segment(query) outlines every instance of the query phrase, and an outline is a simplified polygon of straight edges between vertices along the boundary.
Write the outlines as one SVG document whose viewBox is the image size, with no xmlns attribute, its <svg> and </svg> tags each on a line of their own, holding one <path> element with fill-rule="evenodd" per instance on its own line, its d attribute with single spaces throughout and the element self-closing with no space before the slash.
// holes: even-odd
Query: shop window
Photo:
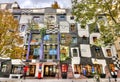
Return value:
<svg viewBox="0 0 120 82">
<path fill-rule="evenodd" d="M 78 55 L 77 49 L 73 49 L 73 57 L 77 57 Z"/>
<path fill-rule="evenodd" d="M 97 37 L 93 37 L 93 42 L 96 42 L 97 41 Z"/>
<path fill-rule="evenodd" d="M 79 64 L 74 64 L 74 73 L 76 74 L 80 74 L 81 69 Z"/>
<path fill-rule="evenodd" d="M 30 65 L 29 68 L 29 75 L 34 76 L 35 75 L 35 71 L 36 67 L 35 65 Z"/>
<path fill-rule="evenodd" d="M 99 64 L 95 64 L 94 67 L 95 73 L 102 74 L 103 72 L 102 67 L 103 66 Z"/>
<path fill-rule="evenodd" d="M 62 70 L 62 72 L 67 72 L 68 71 L 68 67 L 67 64 L 62 64 L 62 68 L 61 66 Z"/>
<path fill-rule="evenodd" d="M 112 56 L 111 51 L 111 49 L 106 49 L 107 55 L 109 57 L 111 57 Z"/>
<path fill-rule="evenodd" d="M 109 66 L 112 72 L 113 71 L 115 70 L 115 65 L 113 64 L 109 64 Z"/>
<path fill-rule="evenodd" d="M 22 74 L 22 71 L 23 67 L 21 66 L 15 66 L 13 65 L 12 69 L 12 73 L 15 74 Z"/>
</svg>

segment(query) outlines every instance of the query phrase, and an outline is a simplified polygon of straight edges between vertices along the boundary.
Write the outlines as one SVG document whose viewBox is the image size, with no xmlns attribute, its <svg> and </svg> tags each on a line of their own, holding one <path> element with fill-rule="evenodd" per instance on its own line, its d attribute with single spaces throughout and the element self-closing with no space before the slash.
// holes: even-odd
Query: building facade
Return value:
<svg viewBox="0 0 120 82">
<path fill-rule="evenodd" d="M 112 57 L 117 55 L 117 52 L 115 47 L 113 44 L 112 46 L 100 47 L 93 45 L 96 40 L 96 39 L 100 37 L 99 29 L 99 25 L 97 25 L 94 29 L 94 30 L 90 28 L 90 24 L 82 25 L 81 24 L 76 22 L 74 17 L 71 12 L 73 10 L 69 9 L 54 9 L 50 7 L 44 8 L 23 9 L 20 9 L 18 4 L 13 6 L 15 7 L 9 10 L 13 13 L 15 20 L 16 18 L 19 22 L 19 28 L 20 36 L 23 38 L 24 42 L 23 44 L 26 50 L 25 57 L 26 62 L 24 63 L 28 66 L 27 75 L 28 76 L 37 77 L 40 73 L 42 78 L 47 77 L 56 77 L 58 73 L 60 77 L 64 78 L 69 78 L 69 74 L 67 72 L 69 67 L 71 66 L 73 75 L 78 74 L 82 74 L 87 77 L 93 77 L 89 75 L 91 75 L 95 73 L 102 74 L 106 74 L 105 68 L 109 66 L 109 69 L 115 68 L 114 62 L 112 59 Z M 41 36 L 41 29 L 45 29 L 45 34 Z"/>
</svg>

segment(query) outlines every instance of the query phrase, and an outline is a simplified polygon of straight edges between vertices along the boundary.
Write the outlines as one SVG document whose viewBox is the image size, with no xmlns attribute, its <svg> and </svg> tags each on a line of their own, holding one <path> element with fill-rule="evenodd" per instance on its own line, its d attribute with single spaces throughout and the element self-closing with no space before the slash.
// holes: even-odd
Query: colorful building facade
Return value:
<svg viewBox="0 0 120 82">
<path fill-rule="evenodd" d="M 71 12 L 73 10 L 69 9 L 54 9 L 50 7 L 44 8 L 20 9 L 18 5 L 16 5 L 15 8 L 11 9 L 11 11 L 16 19 L 19 21 L 19 26 L 20 36 L 23 38 L 24 42 L 24 46 L 26 51 L 25 56 L 26 60 L 25 64 L 28 66 L 27 75 L 28 76 L 36 77 L 40 76 L 41 78 L 48 77 L 57 77 L 59 74 L 59 77 L 65 78 L 69 78 L 67 72 L 70 65 L 72 68 L 73 78 L 75 74 L 83 75 L 89 78 L 92 74 L 97 73 L 103 75 L 101 74 L 106 74 L 105 68 L 107 67 L 110 69 L 115 68 L 114 61 L 111 59 L 118 54 L 117 53 L 116 49 L 114 45 L 110 46 L 102 47 L 95 46 L 94 43 L 100 36 L 99 29 L 99 25 L 92 30 L 91 31 L 90 24 L 82 25 L 74 20 L 75 17 L 73 16 Z M 45 33 L 42 37 L 41 33 L 41 29 L 45 29 Z M 36 28 L 35 24 L 36 25 L 37 23 L 38 27 Z"/>
</svg>

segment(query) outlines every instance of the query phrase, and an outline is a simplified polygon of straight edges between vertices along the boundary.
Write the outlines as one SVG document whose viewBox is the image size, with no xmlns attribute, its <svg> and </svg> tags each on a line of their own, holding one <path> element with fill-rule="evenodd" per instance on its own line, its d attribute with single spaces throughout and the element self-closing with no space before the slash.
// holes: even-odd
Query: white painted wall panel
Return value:
<svg viewBox="0 0 120 82">
<path fill-rule="evenodd" d="M 20 21 L 20 25 L 22 23 L 28 23 L 30 19 L 31 21 L 32 19 L 32 15 L 21 15 Z"/>
<path fill-rule="evenodd" d="M 83 57 L 91 57 L 91 54 L 90 45 L 86 44 L 80 44 L 80 49 L 82 58 Z"/>
<path fill-rule="evenodd" d="M 64 21 L 60 22 L 60 33 L 69 33 L 69 23 L 67 21 Z"/>
</svg>

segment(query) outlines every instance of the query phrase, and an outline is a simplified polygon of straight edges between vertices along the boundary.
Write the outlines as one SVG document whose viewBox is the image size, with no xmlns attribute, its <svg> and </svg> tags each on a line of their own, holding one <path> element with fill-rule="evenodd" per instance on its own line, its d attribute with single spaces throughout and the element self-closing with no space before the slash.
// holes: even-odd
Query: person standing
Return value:
<svg viewBox="0 0 120 82">
<path fill-rule="evenodd" d="M 24 66 L 23 69 L 24 75 L 23 73 L 23 78 L 26 79 L 27 67 L 28 66 Z"/>
</svg>

